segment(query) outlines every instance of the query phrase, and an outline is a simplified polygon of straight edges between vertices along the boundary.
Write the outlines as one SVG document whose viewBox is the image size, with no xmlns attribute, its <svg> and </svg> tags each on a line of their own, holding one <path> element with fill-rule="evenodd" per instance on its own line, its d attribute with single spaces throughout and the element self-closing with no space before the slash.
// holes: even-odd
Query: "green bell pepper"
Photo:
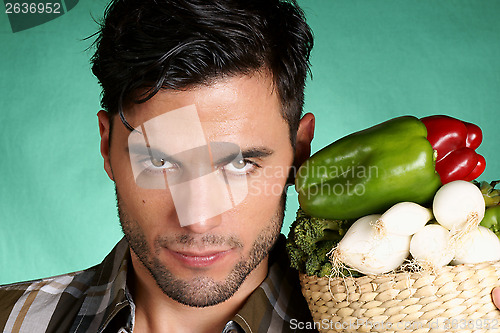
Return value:
<svg viewBox="0 0 500 333">
<path fill-rule="evenodd" d="M 408 201 L 424 204 L 429 202 L 441 184 L 439 175 L 435 172 L 435 157 L 433 149 L 426 137 L 427 133 L 425 125 L 418 119 L 412 116 L 405 116 L 392 119 L 367 129 L 351 134 L 336 141 L 319 151 L 307 160 L 299 169 L 296 176 L 296 186 L 300 205 L 305 212 L 314 217 L 330 219 L 353 219 L 370 214 L 381 213 L 397 202 Z"/>
<path fill-rule="evenodd" d="M 500 240 L 500 206 L 495 206 L 486 209 L 485 214 L 481 222 L 480 221 L 480 225 L 488 228 L 494 232 L 499 238 Z"/>
</svg>

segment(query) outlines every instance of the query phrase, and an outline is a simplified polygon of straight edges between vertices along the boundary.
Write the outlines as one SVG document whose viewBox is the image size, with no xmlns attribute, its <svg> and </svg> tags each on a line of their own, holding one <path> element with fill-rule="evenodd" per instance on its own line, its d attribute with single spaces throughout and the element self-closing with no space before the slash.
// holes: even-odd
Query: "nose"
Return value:
<svg viewBox="0 0 500 333">
<path fill-rule="evenodd" d="M 196 233 L 204 233 L 218 226 L 222 223 L 222 214 L 233 207 L 233 203 L 230 196 L 227 185 L 216 172 L 215 172 L 181 183 L 171 187 L 171 191 L 180 226 Z"/>
<path fill-rule="evenodd" d="M 222 220 L 222 217 L 223 216 L 219 215 L 214 217 L 202 220 L 198 222 L 191 224 L 187 225 L 183 228 L 193 233 L 202 234 L 206 233 L 220 225 Z"/>
</svg>

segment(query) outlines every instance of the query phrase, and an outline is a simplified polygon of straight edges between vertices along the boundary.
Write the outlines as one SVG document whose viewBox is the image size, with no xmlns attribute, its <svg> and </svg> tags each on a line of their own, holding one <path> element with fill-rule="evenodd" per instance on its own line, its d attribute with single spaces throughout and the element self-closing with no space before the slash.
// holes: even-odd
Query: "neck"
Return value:
<svg viewBox="0 0 500 333">
<path fill-rule="evenodd" d="M 209 307 L 193 307 L 182 304 L 165 295 L 149 272 L 135 255 L 131 251 L 132 267 L 129 286 L 136 306 L 134 332 L 172 332 L 176 333 L 191 332 L 222 332 L 225 325 L 239 310 L 253 291 L 260 285 L 267 275 L 268 267 L 268 256 L 263 260 L 248 276 L 234 295 L 224 302 Z"/>
</svg>

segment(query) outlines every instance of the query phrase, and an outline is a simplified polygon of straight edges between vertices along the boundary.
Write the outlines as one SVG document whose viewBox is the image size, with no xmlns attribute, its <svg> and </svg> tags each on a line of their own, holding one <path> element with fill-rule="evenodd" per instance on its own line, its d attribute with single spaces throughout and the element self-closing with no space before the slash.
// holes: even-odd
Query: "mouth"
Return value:
<svg viewBox="0 0 500 333">
<path fill-rule="evenodd" d="M 227 250 L 219 251 L 189 252 L 191 251 L 175 251 L 167 249 L 171 255 L 185 266 L 195 268 L 201 268 L 210 266 L 220 261 L 224 258 L 228 256 L 232 251 L 231 249 Z"/>
</svg>

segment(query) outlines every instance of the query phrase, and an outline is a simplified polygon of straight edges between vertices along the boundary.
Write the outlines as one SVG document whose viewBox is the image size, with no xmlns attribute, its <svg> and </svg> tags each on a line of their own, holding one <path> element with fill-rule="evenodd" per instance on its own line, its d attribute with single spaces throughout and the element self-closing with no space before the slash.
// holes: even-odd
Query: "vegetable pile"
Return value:
<svg viewBox="0 0 500 333">
<path fill-rule="evenodd" d="M 393 119 L 340 139 L 316 153 L 300 167 L 296 180 L 300 206 L 288 237 L 287 247 L 292 267 L 309 276 L 381 274 L 397 270 L 409 262 L 423 269 L 435 269 L 450 264 L 474 263 L 500 260 L 500 190 L 494 188 L 500 182 L 471 182 L 485 170 L 485 159 L 474 151 L 481 144 L 482 134 L 478 126 L 446 116 L 433 116 L 420 119 L 408 116 Z M 350 187 L 352 191 L 337 191 Z"/>
</svg>

